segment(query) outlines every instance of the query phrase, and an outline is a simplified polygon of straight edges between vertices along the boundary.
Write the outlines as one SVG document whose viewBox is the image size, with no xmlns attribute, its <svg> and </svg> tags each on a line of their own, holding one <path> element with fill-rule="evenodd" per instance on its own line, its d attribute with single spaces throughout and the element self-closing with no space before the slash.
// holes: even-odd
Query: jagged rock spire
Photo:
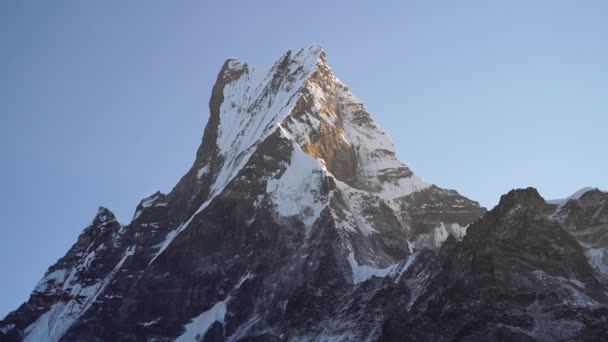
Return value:
<svg viewBox="0 0 608 342">
<path fill-rule="evenodd" d="M 92 222 L 93 227 L 94 226 L 100 226 L 110 222 L 116 221 L 116 218 L 113 212 L 107 208 L 100 206 Z"/>
</svg>

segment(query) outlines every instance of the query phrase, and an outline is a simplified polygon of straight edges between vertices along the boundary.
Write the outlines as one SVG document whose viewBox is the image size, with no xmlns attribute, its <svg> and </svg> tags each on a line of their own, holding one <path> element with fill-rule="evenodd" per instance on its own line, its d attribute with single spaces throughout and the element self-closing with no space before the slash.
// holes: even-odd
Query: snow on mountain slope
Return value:
<svg viewBox="0 0 608 342">
<path fill-rule="evenodd" d="M 303 149 L 324 163 L 333 177 L 346 182 L 353 186 L 373 193 L 388 201 L 431 186 L 412 173 L 407 167 L 396 158 L 394 145 L 386 132 L 376 125 L 359 100 L 334 76 L 322 55 L 317 66 L 315 74 L 306 82 L 300 108 L 281 124 L 294 140 L 298 142 Z M 332 164 L 336 162 L 332 158 L 351 166 L 354 170 L 343 170 Z M 348 178 L 342 174 L 355 171 Z M 354 160 L 347 160 L 348 154 L 351 154 Z M 327 147 L 333 144 L 334 152 Z"/>
<path fill-rule="evenodd" d="M 56 341 L 87 311 L 118 273 L 126 260 L 134 254 L 134 248 L 118 246 L 116 242 L 123 233 L 121 226 L 110 211 L 101 207 L 91 225 L 85 229 L 77 244 L 71 250 L 72 257 L 61 259 L 57 265 L 49 270 L 36 286 L 33 295 L 42 298 L 62 298 L 63 300 L 51 305 L 49 309 L 24 330 L 23 341 Z M 105 265 L 99 262 L 100 256 L 112 256 Z M 47 300 L 43 299 L 42 303 L 46 304 Z"/>
<path fill-rule="evenodd" d="M 327 198 L 320 192 L 320 185 L 324 171 L 323 165 L 319 161 L 303 152 L 299 147 L 294 146 L 294 150 L 289 164 L 286 169 L 280 177 L 268 180 L 266 189 L 269 194 L 271 194 L 273 202 L 276 206 L 277 213 L 282 217 L 299 216 L 307 226 L 311 226 L 319 216 L 321 212 L 327 205 Z"/>
<path fill-rule="evenodd" d="M 66 302 L 60 302 L 52 305 L 52 307 L 27 328 L 24 333 L 24 341 L 28 342 L 47 341 L 57 341 L 78 319 L 96 301 L 98 297 L 120 269 L 122 265 L 129 256 L 133 255 L 133 250 L 129 249 L 125 253 L 123 257 L 109 274 L 99 282 L 85 287 L 73 280 L 77 270 L 72 269 L 68 278 L 63 283 L 62 289 L 63 293 L 73 299 Z M 43 280 L 46 284 L 57 281 L 55 272 L 44 278 Z M 46 292 L 45 288 L 37 287 L 36 292 Z"/>
<path fill-rule="evenodd" d="M 302 86 L 311 73 L 315 71 L 316 64 L 322 51 L 319 46 L 312 46 L 300 50 L 291 57 L 291 53 L 285 55 L 268 71 L 259 71 L 242 62 L 234 60 L 229 62 L 226 72 L 243 71 L 242 75 L 237 79 L 226 84 L 223 90 L 224 100 L 220 108 L 219 128 L 217 142 L 218 150 L 224 161 L 223 165 L 215 180 L 212 195 L 220 192 L 244 165 L 255 150 L 255 146 L 277 129 L 279 123 L 292 109 L 298 99 Z"/>
<path fill-rule="evenodd" d="M 204 334 L 215 321 L 224 323 L 226 312 L 226 300 L 223 300 L 214 305 L 212 308 L 193 319 L 192 322 L 186 325 L 186 331 L 175 340 L 175 342 L 187 342 L 196 341 L 198 337 L 204 336 Z"/>
<path fill-rule="evenodd" d="M 358 167 L 364 188 L 376 193 L 382 198 L 389 201 L 427 188 L 431 185 L 424 182 L 420 177 L 416 176 L 401 162 L 396 157 L 395 148 L 391 139 L 385 131 L 375 124 L 360 101 L 349 92 L 346 87 L 340 84 L 338 88 L 338 95 L 341 111 L 341 120 L 344 133 L 352 146 L 356 146 L 356 152 L 359 160 Z"/>
</svg>

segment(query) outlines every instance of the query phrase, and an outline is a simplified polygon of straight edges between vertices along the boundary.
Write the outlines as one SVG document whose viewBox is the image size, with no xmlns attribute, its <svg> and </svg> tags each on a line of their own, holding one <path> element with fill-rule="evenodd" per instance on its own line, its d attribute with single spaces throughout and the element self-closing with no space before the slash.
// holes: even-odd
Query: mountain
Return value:
<svg viewBox="0 0 608 342">
<path fill-rule="evenodd" d="M 487 341 L 491 340 L 514 341 L 602 341 L 608 339 L 608 290 L 599 279 L 607 274 L 600 269 L 608 265 L 607 259 L 593 267 L 596 254 L 585 249 L 564 223 L 574 219 L 573 215 L 545 202 L 534 188 L 514 190 L 502 197 L 499 204 L 467 229 L 467 234 L 460 244 L 452 239 L 446 242 L 436 257 L 435 270 L 424 292 L 410 309 L 399 308 L 385 324 L 381 341 L 403 340 L 398 336 L 408 336 L 407 340 L 425 340 L 442 341 L 446 340 Z M 603 207 L 608 193 L 596 194 L 604 199 L 590 198 L 590 193 L 570 201 L 572 205 L 586 199 Z M 584 229 L 608 231 L 608 226 L 590 226 L 585 221 Z M 605 212 L 600 212 L 597 221 L 604 222 L 608 217 Z"/>
<path fill-rule="evenodd" d="M 547 203 L 533 188 L 510 191 L 491 212 L 457 193 L 425 182 L 397 159 L 391 139 L 373 120 L 361 102 L 334 76 L 320 46 L 285 52 L 269 70 L 260 70 L 238 60 L 228 59 L 221 68 L 209 100 L 209 118 L 193 165 L 169 194 L 156 193 L 140 201 L 130 224 L 120 224 L 108 209 L 102 208 L 65 256 L 49 268 L 28 301 L 0 322 L 0 341 L 290 341 L 551 340 L 599 340 L 607 338 L 604 328 L 608 322 L 608 297 L 606 288 L 608 213 L 606 193 L 592 189 L 560 205 Z"/>
<path fill-rule="evenodd" d="M 608 286 L 608 193 L 595 188 L 589 188 L 585 191 L 569 198 L 571 199 L 560 205 L 552 215 L 552 218 L 561 223 L 568 232 L 569 232 L 576 238 L 583 248 L 592 268 L 596 271 L 598 278 L 606 286 Z"/>
<path fill-rule="evenodd" d="M 570 206 L 586 207 L 589 211 L 580 216 L 545 202 L 534 188 L 514 190 L 503 196 L 498 205 L 470 226 L 461 242 L 451 236 L 438 251 L 426 249 L 415 252 L 383 278 L 374 277 L 357 286 L 325 287 L 305 286 L 295 295 L 288 305 L 287 315 L 290 326 L 289 336 L 296 340 L 385 341 L 603 341 L 608 339 L 608 292 L 605 281 L 608 254 L 605 245 L 608 229 L 605 208 L 608 193 L 594 190 L 571 202 Z M 580 232 L 573 232 L 569 222 L 576 222 L 578 217 L 593 218 L 592 222 L 578 221 Z M 585 248 L 584 240 L 596 241 L 594 245 Z"/>
<path fill-rule="evenodd" d="M 562 205 L 566 203 L 570 200 L 574 199 L 574 200 L 578 199 L 584 194 L 589 191 L 595 189 L 591 187 L 585 187 L 575 192 L 571 195 L 565 198 L 561 199 L 559 199 L 547 200 L 547 203 L 552 204 Z"/>
<path fill-rule="evenodd" d="M 223 64 L 211 93 L 209 118 L 194 164 L 169 194 L 157 193 L 141 201 L 130 224 L 119 224 L 112 213 L 103 207 L 64 257 L 51 266 L 28 300 L 2 322 L 2 332 L 9 338 L 27 340 L 116 340 L 169 339 L 188 340 L 207 334 L 214 340 L 283 336 L 290 330 L 284 314 L 291 298 L 306 286 L 325 287 L 353 286 L 373 276 L 383 276 L 395 270 L 415 252 L 427 248 L 435 250 L 451 235 L 462 239 L 467 226 L 483 214 L 484 208 L 455 192 L 425 182 L 397 159 L 391 139 L 373 120 L 361 102 L 333 74 L 320 47 L 314 46 L 285 52 L 269 70 L 260 70 L 233 58 Z"/>
</svg>

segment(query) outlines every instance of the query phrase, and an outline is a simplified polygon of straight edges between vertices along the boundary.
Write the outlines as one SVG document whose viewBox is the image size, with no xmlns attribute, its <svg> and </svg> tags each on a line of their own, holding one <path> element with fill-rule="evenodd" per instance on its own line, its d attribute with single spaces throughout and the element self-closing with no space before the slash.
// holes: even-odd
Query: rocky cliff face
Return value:
<svg viewBox="0 0 608 342">
<path fill-rule="evenodd" d="M 517 337 L 554 336 L 530 333 L 537 325 L 504 327 L 499 318 L 485 330 L 473 328 L 483 312 L 499 309 L 502 304 L 541 310 L 546 307 L 577 308 L 572 314 L 600 323 L 606 293 L 599 272 L 603 264 L 588 265 L 597 255 L 595 241 L 582 231 L 604 229 L 603 207 L 596 196 L 578 204 L 549 205 L 533 190 L 511 193 L 479 221 L 485 210 L 457 193 L 425 182 L 397 159 L 389 136 L 376 124 L 358 99 L 333 75 L 319 46 L 286 52 L 269 70 L 259 70 L 239 60 L 228 60 L 223 65 L 211 94 L 209 119 L 194 164 L 168 195 L 157 193 L 141 201 L 130 224 L 122 225 L 103 207 L 66 256 L 50 268 L 28 301 L 0 322 L 0 338 L 8 340 L 216 341 L 355 340 L 452 339 L 456 336 L 489 336 L 494 326 L 524 330 Z M 594 323 L 568 318 L 594 334 Z M 478 305 L 467 319 L 458 319 L 455 313 L 468 311 L 469 305 Z M 558 323 L 549 313 L 542 322 Z M 478 304 L 492 300 L 492 306 Z M 579 242 L 592 241 L 582 248 Z"/>
<path fill-rule="evenodd" d="M 586 188 L 575 196 L 559 203 L 551 217 L 552 218 L 563 225 L 565 229 L 569 232 L 576 238 L 583 248 L 591 266 L 597 274 L 599 280 L 606 286 L 608 286 L 608 193 L 601 191 L 596 188 Z"/>
<path fill-rule="evenodd" d="M 606 325 L 608 321 L 608 290 L 599 280 L 606 274 L 601 271 L 606 264 L 594 265 L 594 254 L 585 249 L 564 223 L 576 219 L 567 213 L 567 207 L 574 206 L 579 201 L 571 201 L 564 207 L 547 204 L 534 188 L 513 191 L 502 197 L 499 205 L 470 227 L 461 243 L 451 239 L 444 245 L 435 260 L 436 271 L 424 292 L 410 309 L 396 311 L 384 326 L 381 341 L 400 340 L 400 336 L 407 336 L 402 340 L 471 340 L 540 341 L 605 340 L 608 336 Z M 594 192 L 583 197 L 582 202 L 593 202 L 593 207 L 602 207 L 606 193 Z M 584 230 L 594 229 L 585 223 Z"/>
</svg>

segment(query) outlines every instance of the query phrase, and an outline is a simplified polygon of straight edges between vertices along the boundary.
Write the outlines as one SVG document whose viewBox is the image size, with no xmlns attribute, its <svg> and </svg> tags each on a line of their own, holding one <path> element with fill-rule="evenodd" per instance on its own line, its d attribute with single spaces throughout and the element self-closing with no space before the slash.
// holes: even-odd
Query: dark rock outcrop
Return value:
<svg viewBox="0 0 608 342">
<path fill-rule="evenodd" d="M 493 340 L 526 341 L 591 340 L 608 338 L 605 328 L 608 299 L 606 289 L 598 280 L 585 255 L 585 251 L 573 236 L 550 216 L 555 207 L 546 203 L 534 188 L 511 191 L 502 197 L 499 205 L 470 227 L 465 238 L 437 260 L 440 269 L 424 293 L 411 310 L 403 310 L 386 321 L 380 341 L 409 340 Z"/>
</svg>

